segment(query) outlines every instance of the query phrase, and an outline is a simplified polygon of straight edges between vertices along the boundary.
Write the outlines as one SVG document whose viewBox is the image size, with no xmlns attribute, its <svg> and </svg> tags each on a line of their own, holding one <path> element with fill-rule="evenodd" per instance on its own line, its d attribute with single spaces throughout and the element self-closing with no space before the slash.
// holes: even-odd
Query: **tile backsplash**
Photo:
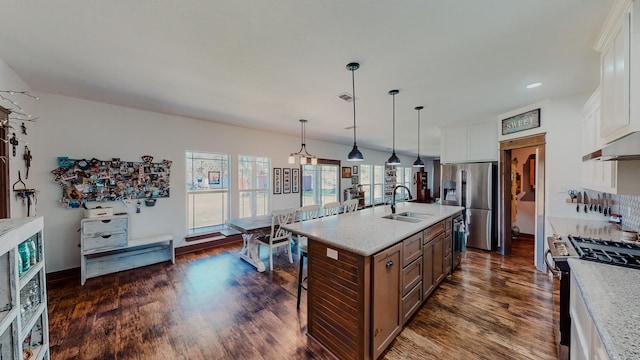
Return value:
<svg viewBox="0 0 640 360">
<path fill-rule="evenodd" d="M 619 214 L 622 215 L 622 225 L 631 228 L 635 230 L 640 230 L 640 195 L 618 195 L 618 207 L 617 209 Z M 614 206 L 614 212 L 616 209 Z"/>
</svg>

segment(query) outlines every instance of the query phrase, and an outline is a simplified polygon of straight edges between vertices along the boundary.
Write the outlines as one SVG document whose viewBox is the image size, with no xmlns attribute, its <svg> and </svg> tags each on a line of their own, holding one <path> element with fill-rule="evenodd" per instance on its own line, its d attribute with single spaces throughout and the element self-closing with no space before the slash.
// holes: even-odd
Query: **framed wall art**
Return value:
<svg viewBox="0 0 640 360">
<path fill-rule="evenodd" d="M 299 175 L 299 169 L 295 168 L 293 168 L 292 171 L 292 193 L 299 193 L 299 182 L 300 184 Z"/>
<path fill-rule="evenodd" d="M 283 192 L 284 194 L 291 193 L 291 169 L 289 168 L 283 168 L 283 182 L 282 180 L 283 186 Z"/>
<path fill-rule="evenodd" d="M 533 110 L 507 118 L 502 120 L 502 135 L 505 135 L 535 128 L 540 127 L 540 108 Z"/>
<path fill-rule="evenodd" d="M 354 165 L 352 168 L 352 175 L 357 175 L 358 173 L 358 165 Z"/>
<path fill-rule="evenodd" d="M 282 183 L 281 168 L 273 168 L 273 194 L 281 194 L 282 192 Z"/>
<path fill-rule="evenodd" d="M 351 167 L 342 167 L 342 178 L 351 178 Z"/>
</svg>

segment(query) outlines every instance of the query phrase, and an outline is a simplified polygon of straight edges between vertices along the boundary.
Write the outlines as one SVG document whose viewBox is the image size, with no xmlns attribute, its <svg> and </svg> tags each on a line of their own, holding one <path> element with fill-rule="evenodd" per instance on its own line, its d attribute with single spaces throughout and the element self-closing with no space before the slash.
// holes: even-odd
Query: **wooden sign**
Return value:
<svg viewBox="0 0 640 360">
<path fill-rule="evenodd" d="M 534 128 L 540 127 L 540 108 L 533 110 L 502 120 L 502 135 L 506 135 Z"/>
</svg>

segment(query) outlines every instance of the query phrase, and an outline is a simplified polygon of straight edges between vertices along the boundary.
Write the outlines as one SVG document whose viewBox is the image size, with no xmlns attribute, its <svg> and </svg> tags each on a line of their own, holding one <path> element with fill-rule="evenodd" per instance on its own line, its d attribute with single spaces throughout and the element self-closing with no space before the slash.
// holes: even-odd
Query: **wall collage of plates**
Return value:
<svg viewBox="0 0 640 360">
<path fill-rule="evenodd" d="M 58 157 L 58 167 L 50 172 L 55 175 L 54 181 L 62 187 L 62 195 L 61 202 L 64 207 L 71 208 L 83 207 L 87 201 L 117 201 L 132 202 L 136 199 L 154 199 L 170 196 L 170 169 L 172 162 L 166 159 L 161 162 L 153 163 L 153 157 L 149 155 L 144 155 L 141 162 L 131 162 L 121 161 L 118 157 L 110 160 L 89 159 L 70 159 L 66 157 Z"/>
</svg>

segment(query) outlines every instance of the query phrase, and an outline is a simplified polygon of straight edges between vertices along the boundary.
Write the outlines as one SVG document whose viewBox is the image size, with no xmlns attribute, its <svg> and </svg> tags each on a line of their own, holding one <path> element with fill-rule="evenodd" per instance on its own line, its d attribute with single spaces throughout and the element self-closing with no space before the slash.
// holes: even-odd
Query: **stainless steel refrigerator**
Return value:
<svg viewBox="0 0 640 360">
<path fill-rule="evenodd" d="M 467 245 L 469 247 L 487 250 L 495 250 L 497 243 L 497 218 L 496 214 L 497 202 L 497 167 L 495 162 L 481 163 L 447 164 L 441 165 L 441 175 L 441 204 L 450 205 L 465 206 Z"/>
</svg>

